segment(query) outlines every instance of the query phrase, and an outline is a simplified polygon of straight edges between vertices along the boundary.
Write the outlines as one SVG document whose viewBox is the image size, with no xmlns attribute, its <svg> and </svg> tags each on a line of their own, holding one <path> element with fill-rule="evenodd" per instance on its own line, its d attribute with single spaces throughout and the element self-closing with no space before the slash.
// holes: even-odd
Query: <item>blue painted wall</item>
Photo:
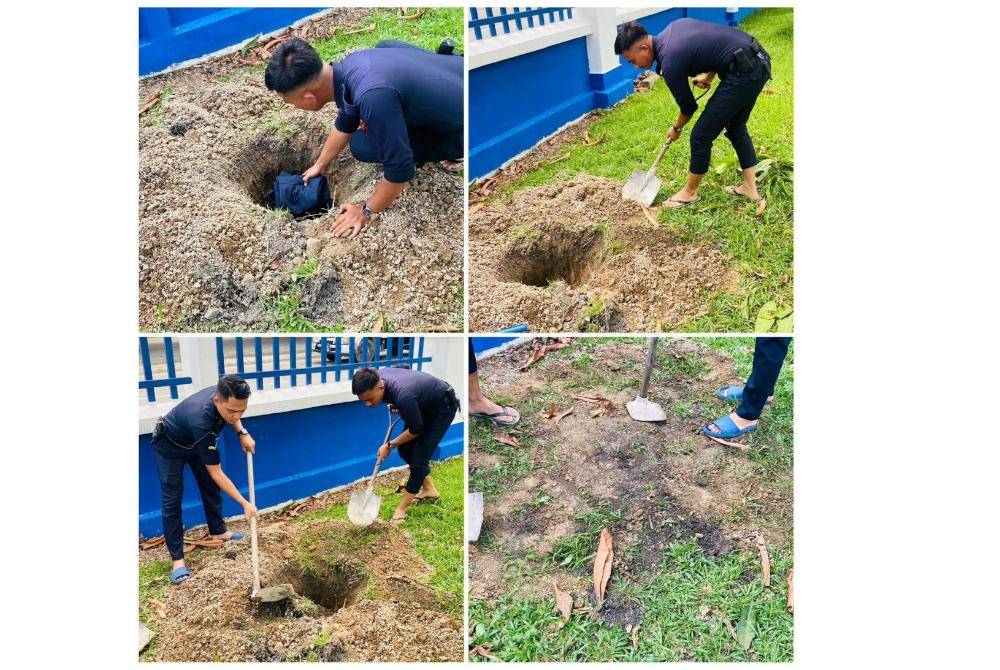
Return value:
<svg viewBox="0 0 1000 670">
<path fill-rule="evenodd" d="M 595 109 L 611 107 L 632 92 L 632 82 L 640 71 L 619 58 L 619 66 L 602 75 L 590 75 L 584 37 L 471 70 L 469 74 L 469 178 L 479 177 L 493 170 L 566 124 Z M 734 24 L 753 12 L 753 8 L 740 9 L 735 15 L 726 13 L 725 8 L 676 8 L 657 13 L 639 20 L 651 34 L 659 33 L 673 20 L 687 16 L 707 21 Z"/>
<path fill-rule="evenodd" d="M 322 7 L 300 8 L 217 8 L 190 7 L 186 8 L 151 8 L 139 7 L 139 74 L 144 75 L 158 72 L 176 64 L 236 45 L 260 33 L 268 33 L 286 27 L 303 18 L 323 11 Z"/>
<path fill-rule="evenodd" d="M 253 435 L 258 448 L 254 458 L 255 484 L 258 507 L 265 508 L 290 500 L 299 499 L 369 476 L 374 468 L 377 449 L 385 435 L 387 424 L 386 407 L 369 408 L 357 401 L 244 419 L 244 425 Z M 160 511 L 161 496 L 150 435 L 139 435 L 139 532 L 148 537 L 162 534 Z M 243 493 L 247 495 L 246 457 L 232 431 L 226 427 L 221 457 L 223 470 Z M 183 515 L 186 528 L 205 523 L 197 486 L 189 470 L 185 468 Z M 452 424 L 434 456 L 436 460 L 458 455 L 464 452 L 463 423 Z M 241 514 L 241 508 L 223 493 L 225 517 Z M 382 465 L 388 468 L 405 465 L 395 452 Z M 394 431 L 394 436 L 403 430 L 401 422 Z"/>
</svg>

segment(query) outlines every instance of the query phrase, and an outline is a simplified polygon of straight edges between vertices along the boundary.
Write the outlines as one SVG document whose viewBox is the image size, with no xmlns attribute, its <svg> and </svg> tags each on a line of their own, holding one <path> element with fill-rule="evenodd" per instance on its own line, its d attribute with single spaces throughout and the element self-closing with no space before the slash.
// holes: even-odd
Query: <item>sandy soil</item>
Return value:
<svg viewBox="0 0 1000 670">
<path fill-rule="evenodd" d="M 711 293 L 737 289 L 739 273 L 727 268 L 720 250 L 677 243 L 670 231 L 648 221 L 638 205 L 622 201 L 620 182 L 579 174 L 571 180 L 518 191 L 489 203 L 470 217 L 470 283 L 469 314 L 471 331 L 490 332 L 527 322 L 530 332 L 631 332 L 669 330 L 704 313 Z"/>
<path fill-rule="evenodd" d="M 140 102 L 162 88 L 171 91 L 165 101 L 139 120 L 139 238 L 140 330 L 171 329 L 252 330 L 275 329 L 273 304 L 277 297 L 299 292 L 303 317 L 325 326 L 343 325 L 349 330 L 366 330 L 381 322 L 388 329 L 413 331 L 454 327 L 461 323 L 463 178 L 425 164 L 398 200 L 354 241 L 334 240 L 328 232 L 336 213 L 303 222 L 263 206 L 263 195 L 279 171 L 301 172 L 315 160 L 336 113 L 331 104 L 319 114 L 296 111 L 264 88 L 261 71 L 236 66 L 231 56 L 193 68 L 139 82 Z M 357 162 L 347 149 L 327 171 L 335 203 L 358 203 L 371 194 L 381 174 L 381 166 Z M 368 11 L 353 9 L 335 12 L 309 33 L 309 38 L 321 37 L 336 25 L 351 25 Z M 318 270 L 309 278 L 296 278 L 293 271 L 314 259 Z"/>
<path fill-rule="evenodd" d="M 624 576 L 641 574 L 658 567 L 667 544 L 695 538 L 708 555 L 722 555 L 738 547 L 751 549 L 761 533 L 770 544 L 783 544 L 792 538 L 792 482 L 763 473 L 745 455 L 700 436 L 702 408 L 715 417 L 725 410 L 711 395 L 719 386 L 743 381 L 736 376 L 730 356 L 692 341 L 663 339 L 659 356 L 688 356 L 693 353 L 708 364 L 708 372 L 699 379 L 688 375 L 655 376 L 648 395 L 666 409 L 667 420 L 661 424 L 631 421 L 624 404 L 636 396 L 645 358 L 642 344 L 606 343 L 593 348 L 571 347 L 546 358 L 523 373 L 516 371 L 529 357 L 530 347 L 517 347 L 480 362 L 479 373 L 485 390 L 523 410 L 524 421 L 514 434 L 529 438 L 532 471 L 496 498 L 486 501 L 484 532 L 489 541 L 470 555 L 471 597 L 493 598 L 508 594 L 531 599 L 550 598 L 552 578 L 578 598 L 593 590 L 589 573 L 562 569 L 544 561 L 558 542 L 586 530 L 578 515 L 606 506 L 622 511 L 621 520 L 611 526 L 616 549 L 616 572 Z M 494 467 L 501 459 L 475 440 L 470 444 L 470 471 Z M 607 396 L 615 408 L 606 415 L 593 418 L 594 405 L 570 398 L 568 394 Z M 560 413 L 571 407 L 575 410 L 558 423 L 539 417 L 537 408 L 554 401 Z M 629 624 L 631 615 L 609 599 L 602 611 L 603 617 Z M 635 385 L 611 389 L 594 380 L 622 380 L 634 379 Z M 673 409 L 679 402 L 694 409 L 690 417 L 681 419 Z M 586 354 L 592 359 L 584 372 L 572 363 Z M 551 500 L 545 505 L 528 505 L 542 493 Z M 511 568 L 514 562 L 530 567 L 522 572 Z"/>
</svg>

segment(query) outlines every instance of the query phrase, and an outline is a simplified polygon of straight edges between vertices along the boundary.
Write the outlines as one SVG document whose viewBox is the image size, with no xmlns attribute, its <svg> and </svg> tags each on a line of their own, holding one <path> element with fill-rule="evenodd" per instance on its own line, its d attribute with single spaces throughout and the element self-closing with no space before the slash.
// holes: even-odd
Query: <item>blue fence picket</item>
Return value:
<svg viewBox="0 0 1000 670">
<path fill-rule="evenodd" d="M 147 402 L 157 403 L 156 388 L 167 388 L 172 399 L 179 399 L 178 387 L 192 383 L 192 378 L 187 376 L 181 377 L 177 375 L 176 364 L 172 338 L 168 337 L 162 338 L 164 347 L 164 360 L 166 367 L 166 377 L 156 378 L 153 371 L 148 337 L 139 337 L 140 362 L 142 369 L 142 378 L 138 383 L 138 389 L 145 390 Z"/>
</svg>

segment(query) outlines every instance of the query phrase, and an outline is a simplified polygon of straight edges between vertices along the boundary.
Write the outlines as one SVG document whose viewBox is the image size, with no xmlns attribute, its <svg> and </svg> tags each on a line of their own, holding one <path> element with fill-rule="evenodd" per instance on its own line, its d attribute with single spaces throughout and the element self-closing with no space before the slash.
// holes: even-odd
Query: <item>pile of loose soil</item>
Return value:
<svg viewBox="0 0 1000 670">
<path fill-rule="evenodd" d="M 576 332 L 590 330 L 609 332 L 639 332 L 673 328 L 705 313 L 711 293 L 737 290 L 738 273 L 727 268 L 720 250 L 678 243 L 671 232 L 647 220 L 639 205 L 621 200 L 621 184 L 611 180 L 578 174 L 572 180 L 521 190 L 494 201 L 470 217 L 470 329 L 484 333 L 526 323 L 533 332 Z"/>
<path fill-rule="evenodd" d="M 250 599 L 251 575 L 249 542 L 234 543 L 197 561 L 195 579 L 167 590 L 163 600 L 163 615 L 156 623 L 155 661 L 283 661 L 306 660 L 337 661 L 462 661 L 464 640 L 461 621 L 443 611 L 435 591 L 426 583 L 433 571 L 413 549 L 406 534 L 380 519 L 362 530 L 343 520 L 317 520 L 298 523 L 279 521 L 259 530 L 262 586 L 290 582 L 298 595 L 293 599 L 275 603 L 255 603 Z"/>
<path fill-rule="evenodd" d="M 781 545 L 792 538 L 792 496 L 790 479 L 763 471 L 742 454 L 699 435 L 704 415 L 717 416 L 728 411 L 712 398 L 715 389 L 730 383 L 740 383 L 729 355 L 688 340 L 660 340 L 660 357 L 697 355 L 708 370 L 697 378 L 683 374 L 654 375 L 648 397 L 664 406 L 668 419 L 661 423 L 636 422 L 630 419 L 624 404 L 636 397 L 646 354 L 641 344 L 607 343 L 585 349 L 570 347 L 520 373 L 530 349 L 518 346 L 480 362 L 479 373 L 485 390 L 522 409 L 523 425 L 513 432 L 526 447 L 531 472 L 484 505 L 484 545 L 470 555 L 471 596 L 490 599 L 506 595 L 530 599 L 550 599 L 552 579 L 584 603 L 593 586 L 588 569 L 576 571 L 559 567 L 550 560 L 557 543 L 589 530 L 580 516 L 600 510 L 621 514 L 610 527 L 614 539 L 616 574 L 633 579 L 658 569 L 668 544 L 695 539 L 709 556 L 721 556 L 736 548 L 752 548 L 761 533 L 771 545 Z M 503 457 L 473 440 L 470 446 L 470 472 L 503 466 Z M 635 624 L 625 601 L 608 600 L 601 612 L 607 620 Z M 593 418 L 594 405 L 571 398 L 569 394 L 608 397 L 615 408 L 603 416 Z M 537 408 L 555 403 L 559 414 L 571 407 L 575 410 L 558 423 L 538 416 Z M 617 380 L 634 378 L 635 386 L 608 388 L 593 380 Z M 525 562 L 531 569 L 511 571 L 509 561 Z M 584 355 L 590 359 L 585 367 L 572 364 Z M 690 413 L 673 411 L 680 404 L 691 409 Z"/>
<path fill-rule="evenodd" d="M 263 197 L 278 172 L 302 172 L 314 162 L 336 115 L 331 106 L 318 114 L 296 111 L 264 88 L 260 70 L 227 67 L 231 58 L 218 67 L 207 65 L 140 82 L 141 101 L 159 90 L 170 90 L 163 101 L 139 120 L 139 235 L 140 329 L 275 330 L 274 303 L 283 297 L 297 296 L 302 316 L 323 326 L 343 325 L 349 330 L 368 330 L 377 322 L 408 331 L 449 328 L 461 323 L 463 179 L 434 165 L 423 165 L 402 195 L 354 241 L 335 239 L 328 232 L 337 217 L 336 208 L 312 220 L 295 220 L 290 213 L 266 208 Z M 381 166 L 357 162 L 347 149 L 327 171 L 335 204 L 363 202 L 372 192 L 381 175 Z M 295 272 L 314 260 L 317 268 L 308 278 Z M 330 14 L 324 20 L 333 25 L 338 17 Z"/>
</svg>

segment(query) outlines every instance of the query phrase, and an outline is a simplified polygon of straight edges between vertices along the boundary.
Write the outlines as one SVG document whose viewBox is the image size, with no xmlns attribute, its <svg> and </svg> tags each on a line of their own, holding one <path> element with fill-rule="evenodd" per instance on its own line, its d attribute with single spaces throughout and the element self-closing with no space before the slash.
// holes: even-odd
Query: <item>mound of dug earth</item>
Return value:
<svg viewBox="0 0 1000 670">
<path fill-rule="evenodd" d="M 162 102 L 139 120 L 139 192 L 140 330 L 185 329 L 238 330 L 279 329 L 276 305 L 298 304 L 298 315 L 323 326 L 343 325 L 349 330 L 367 330 L 380 320 L 394 328 L 413 331 L 461 323 L 463 197 L 461 178 L 432 165 L 422 166 L 403 194 L 354 241 L 334 239 L 328 231 L 337 217 L 337 204 L 362 202 L 371 194 L 381 175 L 381 166 L 358 162 L 347 149 L 327 171 L 335 206 L 330 212 L 312 220 L 295 220 L 289 212 L 267 209 L 264 195 L 279 172 L 301 173 L 315 161 L 335 116 L 334 112 L 306 113 L 291 108 L 265 89 L 260 72 L 241 71 L 220 77 L 190 73 L 159 84 L 170 89 Z M 156 87 L 144 81 L 144 92 Z"/>
<path fill-rule="evenodd" d="M 704 313 L 711 293 L 735 289 L 738 279 L 737 272 L 727 270 L 723 254 L 715 249 L 679 244 L 668 230 L 648 222 L 639 206 L 622 200 L 620 182 L 579 174 L 571 180 L 518 191 L 485 207 L 470 218 L 470 329 L 477 331 L 494 331 L 527 322 L 529 331 L 542 332 L 614 331 L 650 331 L 673 328 Z"/>
<path fill-rule="evenodd" d="M 363 530 L 338 519 L 293 524 L 275 523 L 259 531 L 262 586 L 291 583 L 298 597 L 278 603 L 256 603 L 250 600 L 251 575 L 249 542 L 238 543 L 200 561 L 191 581 L 168 590 L 164 598 L 164 617 L 157 620 L 154 661 L 462 661 L 464 640 L 461 620 L 443 612 L 434 590 L 425 584 L 433 570 L 414 552 L 406 535 L 382 520 Z"/>
</svg>

